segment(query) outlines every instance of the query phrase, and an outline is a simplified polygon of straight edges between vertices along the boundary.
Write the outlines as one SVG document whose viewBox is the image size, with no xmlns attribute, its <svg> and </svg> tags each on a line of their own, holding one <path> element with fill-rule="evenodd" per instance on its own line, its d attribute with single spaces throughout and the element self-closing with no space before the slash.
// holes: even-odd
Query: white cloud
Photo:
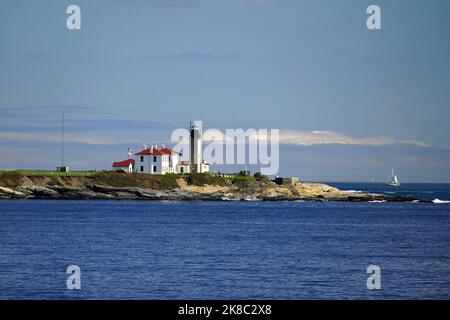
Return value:
<svg viewBox="0 0 450 320">
<path fill-rule="evenodd" d="M 10 132 L 0 132 L 0 140 L 17 141 L 47 142 L 60 142 L 61 138 L 59 135 L 44 134 L 36 133 Z M 115 138 L 96 137 L 85 135 L 65 135 L 64 139 L 66 143 L 67 142 L 80 143 L 92 145 L 111 145 L 125 143 L 134 143 L 137 141 L 129 140 L 119 140 Z"/>
<path fill-rule="evenodd" d="M 423 147 L 429 147 L 426 143 L 416 140 L 399 140 L 388 137 L 355 137 L 341 133 L 330 131 L 316 130 L 312 131 L 280 130 L 279 139 L 279 143 L 284 144 L 310 146 L 315 145 L 335 144 L 350 145 L 365 145 L 378 146 L 398 144 L 408 144 Z M 138 139 L 133 139 L 133 132 L 129 131 L 129 139 L 119 139 L 112 137 L 96 137 L 92 135 L 75 135 L 65 134 L 65 142 L 81 143 L 92 145 L 106 145 L 123 144 L 127 143 L 132 144 L 140 144 L 142 141 Z M 59 142 L 61 138 L 57 135 L 38 133 L 12 132 L 0 132 L 0 140 L 17 141 L 50 142 Z M 233 136 L 226 136 L 224 132 L 217 130 L 205 130 L 203 138 L 204 142 L 221 141 L 233 142 Z M 267 140 L 267 135 L 251 133 L 251 131 L 247 131 L 250 135 L 252 143 L 262 138 Z M 169 139 L 165 142 L 170 144 Z"/>
<path fill-rule="evenodd" d="M 341 133 L 330 131 L 316 130 L 312 131 L 280 130 L 279 140 L 279 144 L 301 145 L 305 146 L 331 144 L 356 145 L 365 145 L 378 146 L 398 144 L 408 144 L 423 147 L 427 147 L 428 145 L 422 141 L 414 140 L 399 140 L 388 137 L 355 137 Z M 204 137 L 204 141 L 233 141 L 233 136 L 227 136 L 219 131 L 206 131 Z M 267 139 L 267 135 L 261 134 L 250 134 L 252 142 L 259 140 Z"/>
<path fill-rule="evenodd" d="M 354 137 L 341 133 L 330 131 L 315 130 L 310 132 L 290 130 L 286 131 L 282 130 L 280 133 L 280 143 L 286 144 L 303 145 L 337 144 L 354 145 L 370 145 L 377 146 L 397 144 L 410 144 L 425 147 L 429 146 L 425 143 L 417 140 L 399 140 L 388 137 Z"/>
</svg>

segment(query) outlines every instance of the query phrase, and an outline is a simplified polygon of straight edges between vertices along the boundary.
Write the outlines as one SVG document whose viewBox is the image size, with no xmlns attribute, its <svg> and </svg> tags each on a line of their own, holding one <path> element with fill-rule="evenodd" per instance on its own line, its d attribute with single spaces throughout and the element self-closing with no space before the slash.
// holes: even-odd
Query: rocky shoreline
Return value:
<svg viewBox="0 0 450 320">
<path fill-rule="evenodd" d="M 175 177 L 172 184 L 168 187 L 154 181 L 147 183 L 139 182 L 146 186 L 117 186 L 117 183 L 106 183 L 105 180 L 89 177 L 58 177 L 57 179 L 37 177 L 23 177 L 14 183 L 0 183 L 0 199 L 52 199 L 75 200 L 158 200 L 181 201 L 336 201 L 359 202 L 410 202 L 418 200 L 411 197 L 368 193 L 358 193 L 343 191 L 329 185 L 316 183 L 298 183 L 287 185 L 278 185 L 268 179 L 252 179 L 241 181 L 220 181 L 220 185 L 208 184 L 192 185 L 185 178 Z"/>
</svg>

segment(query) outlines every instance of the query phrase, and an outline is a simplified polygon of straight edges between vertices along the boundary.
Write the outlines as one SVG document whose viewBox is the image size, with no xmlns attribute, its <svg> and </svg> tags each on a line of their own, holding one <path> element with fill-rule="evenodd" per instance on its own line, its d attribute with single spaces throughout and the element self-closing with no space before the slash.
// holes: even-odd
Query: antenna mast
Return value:
<svg viewBox="0 0 450 320">
<path fill-rule="evenodd" d="M 64 130 L 64 113 L 62 113 L 62 123 L 61 140 L 61 162 L 60 166 L 63 167 L 64 167 L 65 163 L 64 165 L 64 135 L 65 135 Z"/>
</svg>

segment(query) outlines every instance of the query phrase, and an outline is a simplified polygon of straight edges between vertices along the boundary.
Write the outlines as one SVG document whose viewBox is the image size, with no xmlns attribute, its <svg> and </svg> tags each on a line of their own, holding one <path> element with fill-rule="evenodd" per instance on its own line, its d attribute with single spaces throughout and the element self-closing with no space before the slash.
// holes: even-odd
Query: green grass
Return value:
<svg viewBox="0 0 450 320">
<path fill-rule="evenodd" d="M 197 186 L 212 185 L 226 186 L 232 183 L 243 186 L 255 183 L 256 179 L 250 176 L 236 176 L 228 178 L 218 176 L 208 173 L 186 174 L 171 174 L 159 175 L 135 173 L 131 174 L 107 170 L 101 171 L 81 171 L 61 172 L 45 170 L 0 170 L 0 185 L 5 186 L 20 186 L 27 178 L 38 177 L 49 177 L 55 184 L 76 183 L 87 183 L 82 178 L 80 182 L 68 180 L 63 177 L 72 177 L 89 178 L 88 183 L 100 184 L 117 187 L 135 187 L 150 188 L 164 190 L 178 188 L 177 179 L 182 178 L 186 180 L 188 184 Z"/>
<path fill-rule="evenodd" d="M 232 180 L 233 185 L 234 185 L 241 188 L 246 188 L 257 184 L 257 181 L 254 177 L 250 176 L 242 176 L 238 175 L 231 178 Z"/>
<path fill-rule="evenodd" d="M 227 179 L 223 177 L 216 176 L 209 173 L 192 173 L 187 176 L 187 182 L 191 185 L 199 186 L 210 185 L 216 185 L 223 186 L 227 185 Z"/>
<path fill-rule="evenodd" d="M 232 177 L 233 181 L 253 181 L 251 182 L 255 181 L 255 178 L 251 176 L 250 176 L 237 175 Z"/>
<path fill-rule="evenodd" d="M 133 173 L 131 174 L 122 172 L 106 171 L 96 173 L 93 177 L 97 183 L 100 183 L 116 187 L 132 187 L 151 188 L 161 190 L 165 190 L 169 189 L 178 188 L 178 185 L 176 181 L 179 176 L 175 174 L 164 174 L 166 175 L 151 174 Z"/>
<path fill-rule="evenodd" d="M 63 176 L 74 176 L 78 177 L 85 176 L 91 176 L 96 174 L 98 172 L 94 171 L 81 171 L 59 172 L 55 171 L 37 170 L 0 170 L 0 174 L 11 172 L 16 172 L 22 174 L 26 176 L 46 176 L 50 177 Z"/>
</svg>

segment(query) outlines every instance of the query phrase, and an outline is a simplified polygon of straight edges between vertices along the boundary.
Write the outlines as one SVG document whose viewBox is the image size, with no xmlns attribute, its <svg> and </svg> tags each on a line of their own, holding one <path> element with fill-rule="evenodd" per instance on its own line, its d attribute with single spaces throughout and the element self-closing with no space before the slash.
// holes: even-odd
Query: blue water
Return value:
<svg viewBox="0 0 450 320">
<path fill-rule="evenodd" d="M 414 203 L 321 203 L 295 202 L 179 202 L 98 201 L 0 201 L 0 299 L 284 299 L 450 299 L 450 204 Z M 66 267 L 76 263 L 81 269 L 81 290 L 67 290 L 66 285 Z M 381 290 L 368 290 L 366 286 L 366 268 L 373 264 L 381 266 Z"/>
<path fill-rule="evenodd" d="M 420 183 L 406 183 L 402 184 L 398 187 L 389 186 L 384 183 L 336 183 L 330 182 L 329 184 L 334 186 L 342 190 L 349 190 L 367 192 L 405 196 L 412 196 L 418 199 L 431 201 L 436 199 L 450 201 L 450 184 L 436 183 L 438 184 Z"/>
</svg>

